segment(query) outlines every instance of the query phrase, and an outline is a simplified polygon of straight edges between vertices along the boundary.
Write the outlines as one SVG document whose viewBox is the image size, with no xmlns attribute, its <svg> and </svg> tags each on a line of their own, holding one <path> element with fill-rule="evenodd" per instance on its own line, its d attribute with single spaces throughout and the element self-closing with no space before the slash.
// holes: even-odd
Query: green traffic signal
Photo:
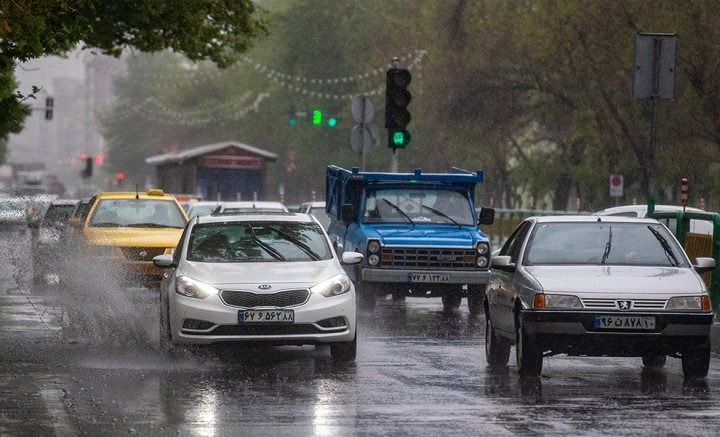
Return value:
<svg viewBox="0 0 720 437">
<path fill-rule="evenodd" d="M 388 146 L 394 148 L 405 148 L 408 143 L 409 143 L 411 138 L 410 133 L 406 130 L 389 130 Z"/>
<path fill-rule="evenodd" d="M 323 119 L 322 111 L 316 109 L 312 111 L 312 123 L 315 125 L 321 125 L 322 123 L 322 117 Z"/>
<path fill-rule="evenodd" d="M 297 119 L 293 117 L 294 118 L 289 118 L 288 123 L 291 126 L 296 126 L 297 124 Z"/>
<path fill-rule="evenodd" d="M 329 127 L 335 127 L 337 124 L 337 118 L 335 117 L 329 117 L 327 123 Z"/>
</svg>

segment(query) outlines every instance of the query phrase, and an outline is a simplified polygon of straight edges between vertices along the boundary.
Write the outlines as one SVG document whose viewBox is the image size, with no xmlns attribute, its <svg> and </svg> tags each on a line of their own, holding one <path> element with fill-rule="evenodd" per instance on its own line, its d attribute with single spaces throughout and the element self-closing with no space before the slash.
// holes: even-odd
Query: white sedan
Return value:
<svg viewBox="0 0 720 437">
<path fill-rule="evenodd" d="M 542 369 L 543 357 L 555 354 L 642 357 L 645 367 L 663 367 L 667 356 L 680 357 L 685 377 L 703 377 L 707 376 L 710 357 L 710 328 L 714 317 L 708 292 L 699 274 L 715 268 L 715 259 L 699 257 L 691 262 L 675 238 L 664 225 L 652 219 L 600 216 L 548 216 L 529 218 L 519 225 L 492 261 L 493 270 L 486 294 L 486 358 L 490 366 L 507 366 L 511 346 L 515 345 L 518 371 L 526 375 L 539 375 Z"/>
<path fill-rule="evenodd" d="M 341 265 L 359 263 L 363 255 L 353 252 L 345 252 L 340 260 L 329 243 L 327 235 L 315 218 L 307 214 L 274 213 L 265 215 L 197 216 L 189 222 L 174 255 L 161 255 L 154 258 L 155 265 L 167 269 L 161 288 L 161 343 L 170 350 L 175 344 L 207 344 L 219 342 L 238 342 L 261 341 L 276 344 L 329 344 L 333 361 L 354 361 L 356 354 L 356 302 L 354 286 Z"/>
</svg>

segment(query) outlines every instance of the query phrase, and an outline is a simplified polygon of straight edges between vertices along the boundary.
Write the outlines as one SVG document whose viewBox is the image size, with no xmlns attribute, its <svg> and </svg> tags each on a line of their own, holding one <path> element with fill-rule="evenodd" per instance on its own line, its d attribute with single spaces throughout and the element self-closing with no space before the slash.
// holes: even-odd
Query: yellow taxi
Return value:
<svg viewBox="0 0 720 437">
<path fill-rule="evenodd" d="M 162 270 L 154 266 L 152 260 L 155 255 L 172 253 L 177 245 L 188 219 L 186 213 L 175 198 L 159 189 L 151 189 L 146 192 L 106 192 L 95 195 L 90 202 L 91 206 L 83 225 L 83 239 L 86 245 L 87 254 L 93 259 L 104 261 L 104 265 L 120 275 L 120 282 L 147 286 L 154 288 L 158 286 L 162 278 Z"/>
</svg>

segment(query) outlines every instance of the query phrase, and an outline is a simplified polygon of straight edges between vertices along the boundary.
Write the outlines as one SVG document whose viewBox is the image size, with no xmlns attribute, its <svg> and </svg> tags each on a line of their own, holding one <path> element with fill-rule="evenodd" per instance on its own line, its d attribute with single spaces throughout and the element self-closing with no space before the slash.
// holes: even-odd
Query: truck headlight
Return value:
<svg viewBox="0 0 720 437">
<path fill-rule="evenodd" d="M 477 266 L 482 268 L 487 267 L 488 263 L 488 258 L 483 256 L 479 256 L 476 260 L 476 264 Z"/>
<path fill-rule="evenodd" d="M 704 295 L 700 296 L 673 297 L 669 299 L 667 304 L 666 309 L 670 311 L 697 311 L 710 310 L 710 301 L 708 295 Z"/>
<path fill-rule="evenodd" d="M 367 257 L 368 265 L 373 266 L 377 266 L 379 263 L 380 259 L 378 255 L 376 254 L 372 254 Z"/>
<path fill-rule="evenodd" d="M 347 275 L 343 274 L 339 274 L 310 288 L 313 293 L 318 293 L 326 297 L 330 297 L 340 295 L 349 292 L 351 288 L 351 282 Z"/>
<path fill-rule="evenodd" d="M 211 285 L 198 281 L 186 276 L 181 276 L 176 279 L 175 288 L 176 293 L 184 296 L 202 299 L 218 294 L 219 290 Z"/>
<path fill-rule="evenodd" d="M 476 248 L 478 255 L 484 256 L 488 254 L 490 250 L 490 247 L 488 243 L 484 242 L 480 242 L 476 244 Z"/>
<path fill-rule="evenodd" d="M 368 253 L 370 254 L 379 252 L 381 247 L 379 241 L 375 240 L 371 240 L 368 242 L 367 249 Z"/>
</svg>

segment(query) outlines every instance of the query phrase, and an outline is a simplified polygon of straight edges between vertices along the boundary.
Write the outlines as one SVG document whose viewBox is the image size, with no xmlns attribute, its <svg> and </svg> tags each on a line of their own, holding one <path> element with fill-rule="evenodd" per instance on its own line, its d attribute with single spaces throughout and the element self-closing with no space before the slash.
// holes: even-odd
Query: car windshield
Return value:
<svg viewBox="0 0 720 437">
<path fill-rule="evenodd" d="M 439 224 L 474 225 L 471 205 L 466 195 L 458 191 L 443 189 L 437 189 L 421 188 L 409 190 L 407 188 L 397 189 L 388 188 L 369 190 L 366 197 L 363 218 L 364 223 L 390 223 L 409 222 L 415 224 L 424 223 Z"/>
<path fill-rule="evenodd" d="M 185 227 L 185 220 L 180 209 L 173 201 L 165 200 L 141 199 L 104 199 L 99 202 L 90 219 L 89 226 L 96 227 L 160 227 L 181 228 Z"/>
<path fill-rule="evenodd" d="M 527 247 L 523 265 L 612 265 L 688 267 L 687 261 L 676 241 L 663 225 L 644 222 L 630 223 L 588 222 L 563 222 L 559 223 L 541 223 L 536 226 Z"/>
<path fill-rule="evenodd" d="M 315 223 L 285 222 L 244 222 L 199 224 L 194 227 L 189 238 L 187 261 L 213 263 L 243 262 L 314 261 L 332 259 L 332 254 L 320 227 Z"/>
<path fill-rule="evenodd" d="M 49 207 L 42 220 L 42 225 L 52 225 L 65 223 L 67 221 L 75 207 L 73 204 L 57 205 L 54 204 Z"/>
</svg>

